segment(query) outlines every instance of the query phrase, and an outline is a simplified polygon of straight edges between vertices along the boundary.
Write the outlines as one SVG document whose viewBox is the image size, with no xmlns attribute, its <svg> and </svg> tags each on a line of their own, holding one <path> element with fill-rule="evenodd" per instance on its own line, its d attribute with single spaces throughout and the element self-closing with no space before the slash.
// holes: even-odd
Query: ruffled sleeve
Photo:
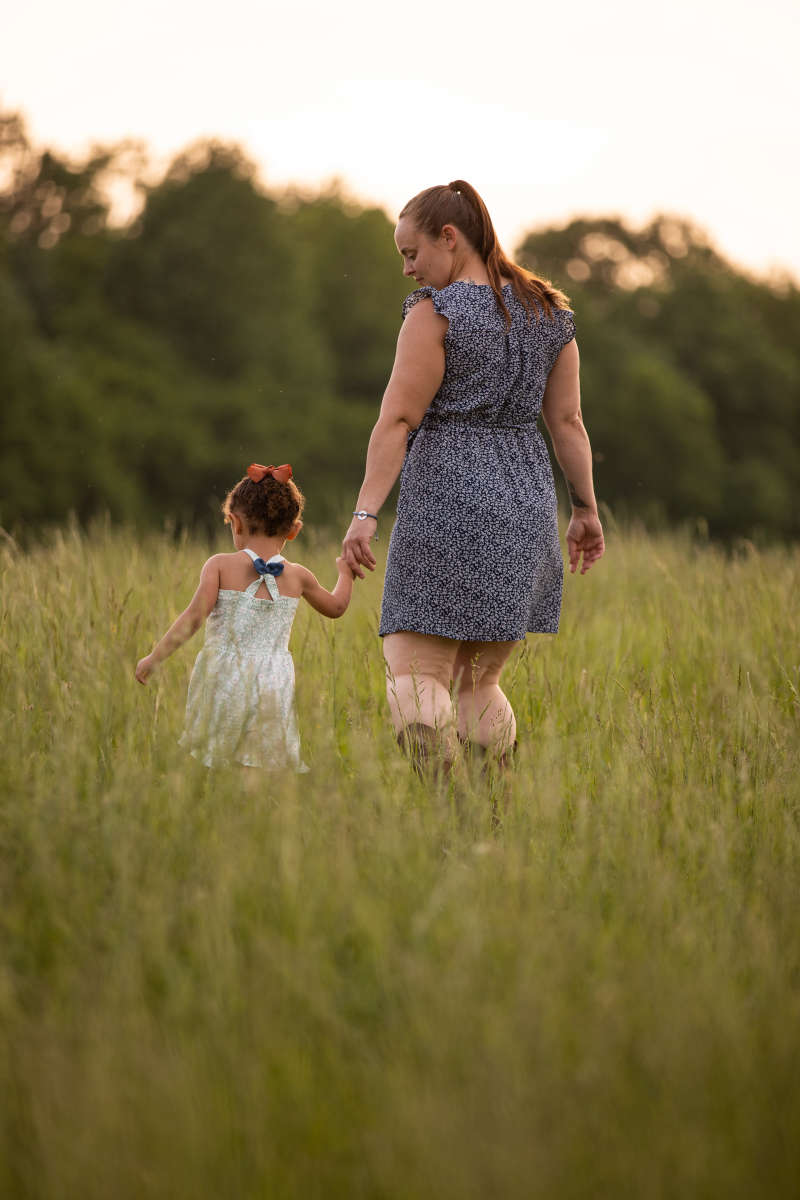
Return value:
<svg viewBox="0 0 800 1200">
<path fill-rule="evenodd" d="M 402 316 L 404 320 L 410 310 L 422 299 L 429 298 L 433 300 L 436 311 L 440 312 L 440 305 L 437 303 L 439 294 L 437 290 L 431 286 L 427 285 L 415 290 L 405 297 L 402 307 Z"/>
<path fill-rule="evenodd" d="M 576 336 L 574 312 L 568 309 L 559 309 L 559 314 L 557 330 L 557 354 Z"/>
</svg>

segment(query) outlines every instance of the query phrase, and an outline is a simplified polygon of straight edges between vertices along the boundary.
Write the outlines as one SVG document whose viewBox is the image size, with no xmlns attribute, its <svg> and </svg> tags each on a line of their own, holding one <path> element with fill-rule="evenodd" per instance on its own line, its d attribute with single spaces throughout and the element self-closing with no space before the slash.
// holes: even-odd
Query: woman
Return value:
<svg viewBox="0 0 800 1200">
<path fill-rule="evenodd" d="M 527 632 L 558 632 L 563 576 L 554 485 L 546 444 L 536 424 L 541 411 L 568 485 L 573 510 L 566 537 L 571 571 L 586 572 L 605 550 L 593 487 L 590 444 L 581 419 L 578 352 L 569 300 L 552 285 L 515 265 L 502 252 L 484 202 L 470 184 L 460 180 L 420 192 L 402 209 L 394 235 L 406 274 L 422 286 L 406 298 L 394 366 L 368 447 L 364 480 L 343 546 L 344 559 L 359 577 L 376 566 L 370 546 L 381 507 L 402 468 L 397 518 L 390 541 L 380 627 L 387 669 L 387 694 L 398 741 L 419 761 L 434 745 L 451 762 L 458 739 L 504 760 L 516 742 L 515 715 L 499 684 L 502 667 Z"/>
</svg>

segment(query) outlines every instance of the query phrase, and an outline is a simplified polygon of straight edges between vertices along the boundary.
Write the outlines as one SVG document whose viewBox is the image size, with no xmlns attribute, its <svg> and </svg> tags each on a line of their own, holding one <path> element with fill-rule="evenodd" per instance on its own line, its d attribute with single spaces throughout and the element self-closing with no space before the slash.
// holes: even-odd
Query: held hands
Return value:
<svg viewBox="0 0 800 1200">
<path fill-rule="evenodd" d="M 350 567 L 343 556 L 338 556 L 335 561 L 339 575 L 347 578 L 354 579 L 355 577 L 355 572 Z"/>
<path fill-rule="evenodd" d="M 585 574 L 596 560 L 602 557 L 605 548 L 602 527 L 598 515 L 589 511 L 575 511 L 572 516 L 566 535 L 570 572 L 574 573 L 580 565 L 580 574 Z M 581 554 L 584 560 L 581 566 Z"/>
<path fill-rule="evenodd" d="M 376 564 L 376 560 L 370 548 L 370 540 L 375 535 L 377 523 L 374 518 L 368 517 L 363 520 L 354 517 L 342 543 L 342 556 L 344 561 L 350 569 L 355 577 L 364 579 L 363 566 L 372 572 Z"/>
</svg>

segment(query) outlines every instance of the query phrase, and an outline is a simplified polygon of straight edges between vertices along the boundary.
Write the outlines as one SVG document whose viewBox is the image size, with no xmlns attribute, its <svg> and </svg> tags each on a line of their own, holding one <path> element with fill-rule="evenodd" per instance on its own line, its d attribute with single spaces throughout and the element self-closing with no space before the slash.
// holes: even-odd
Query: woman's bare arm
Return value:
<svg viewBox="0 0 800 1200">
<path fill-rule="evenodd" d="M 393 369 L 383 399 L 379 416 L 369 440 L 364 480 L 356 504 L 356 509 L 378 514 L 398 476 L 404 461 L 408 432 L 419 425 L 441 384 L 445 367 L 444 340 L 448 321 L 436 313 L 432 301 L 425 298 L 411 309 L 400 330 Z M 362 565 L 373 571 L 376 562 L 368 544 L 375 531 L 374 521 L 354 518 L 343 541 L 343 555 L 346 562 L 358 577 L 363 578 Z"/>
<path fill-rule="evenodd" d="M 585 573 L 604 552 L 604 540 L 597 509 L 592 476 L 592 455 L 588 435 L 582 420 L 579 375 L 580 358 L 577 343 L 573 338 L 561 351 L 549 375 L 542 406 L 542 414 L 551 438 L 555 455 L 564 474 L 572 507 L 572 517 L 567 532 L 570 571 L 574 572 L 582 559 L 581 574 Z"/>
<path fill-rule="evenodd" d="M 549 374 L 542 407 L 543 418 L 551 437 L 554 451 L 565 477 L 573 510 L 597 512 L 592 479 L 592 464 L 589 438 L 583 423 L 580 403 L 579 356 L 577 344 L 573 338 L 562 350 Z"/>
</svg>

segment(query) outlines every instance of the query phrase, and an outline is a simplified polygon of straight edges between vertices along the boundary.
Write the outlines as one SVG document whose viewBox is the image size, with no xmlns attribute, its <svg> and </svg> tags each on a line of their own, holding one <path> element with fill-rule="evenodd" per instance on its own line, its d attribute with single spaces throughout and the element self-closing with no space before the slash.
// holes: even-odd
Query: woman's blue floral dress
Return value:
<svg viewBox="0 0 800 1200">
<path fill-rule="evenodd" d="M 403 308 L 404 319 L 413 305 L 428 297 L 449 323 L 445 339 L 446 366 L 443 382 L 418 428 L 411 434 L 402 472 L 396 522 L 391 536 L 383 598 L 380 635 L 408 631 L 470 641 L 521 640 L 527 632 L 556 633 L 559 625 L 563 579 L 554 482 L 546 444 L 537 424 L 548 376 L 562 348 L 575 336 L 574 315 L 570 309 L 554 309 L 552 318 L 528 312 L 508 284 L 502 292 L 513 322 L 509 328 L 491 287 L 457 280 L 441 290 L 425 286 L 407 296 Z"/>
</svg>

